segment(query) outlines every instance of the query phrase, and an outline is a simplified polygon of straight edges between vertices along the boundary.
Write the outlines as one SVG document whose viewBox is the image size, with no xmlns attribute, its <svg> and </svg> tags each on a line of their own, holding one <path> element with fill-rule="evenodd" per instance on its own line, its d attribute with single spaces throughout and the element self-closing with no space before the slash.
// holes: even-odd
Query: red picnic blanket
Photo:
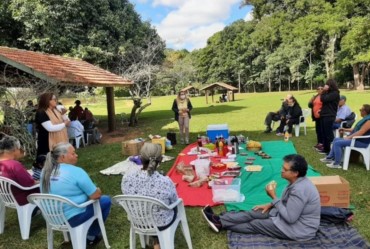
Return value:
<svg viewBox="0 0 370 249">
<path fill-rule="evenodd" d="M 198 155 L 188 155 L 187 153 L 193 148 L 198 145 L 195 143 L 189 145 L 180 153 L 169 172 L 167 174 L 175 184 L 178 184 L 176 188 L 179 197 L 182 198 L 185 206 L 203 206 L 208 205 L 213 206 L 223 204 L 221 203 L 214 203 L 212 199 L 213 197 L 212 190 L 206 182 L 203 186 L 199 187 L 192 187 L 188 186 L 188 182 L 182 180 L 182 174 L 176 173 L 176 165 L 182 161 L 183 161 L 185 165 L 189 165 L 191 161 L 196 160 Z M 220 157 L 211 157 L 211 162 L 219 162 Z M 216 170 L 211 167 L 211 173 L 223 171 L 225 170 Z"/>
</svg>

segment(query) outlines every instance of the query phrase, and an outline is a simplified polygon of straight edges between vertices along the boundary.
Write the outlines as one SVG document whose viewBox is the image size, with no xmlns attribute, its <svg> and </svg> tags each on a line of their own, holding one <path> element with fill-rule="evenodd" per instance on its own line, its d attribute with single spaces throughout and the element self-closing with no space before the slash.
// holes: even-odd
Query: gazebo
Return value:
<svg viewBox="0 0 370 249">
<path fill-rule="evenodd" d="M 226 89 L 227 91 L 227 96 L 229 101 L 234 101 L 235 99 L 234 95 L 234 91 L 236 91 L 239 89 L 237 88 L 222 82 L 217 82 L 212 84 L 211 84 L 200 89 L 200 91 L 201 91 L 205 90 L 206 102 L 208 105 L 208 96 L 211 91 L 212 101 L 213 103 L 214 101 L 214 95 L 213 93 L 215 88 L 219 88 Z"/>
<path fill-rule="evenodd" d="M 193 86 L 190 85 L 180 90 L 181 91 L 187 92 L 189 95 L 194 95 L 194 96 L 198 93 L 199 95 L 199 90 Z"/>
<path fill-rule="evenodd" d="M 128 87 L 132 85 L 132 81 L 119 76 L 84 61 L 77 59 L 48 54 L 0 46 L 0 61 L 11 66 L 36 77 L 56 85 L 94 86 L 105 87 L 106 91 L 106 95 L 108 119 L 108 131 L 114 131 L 115 129 L 114 87 Z"/>
</svg>

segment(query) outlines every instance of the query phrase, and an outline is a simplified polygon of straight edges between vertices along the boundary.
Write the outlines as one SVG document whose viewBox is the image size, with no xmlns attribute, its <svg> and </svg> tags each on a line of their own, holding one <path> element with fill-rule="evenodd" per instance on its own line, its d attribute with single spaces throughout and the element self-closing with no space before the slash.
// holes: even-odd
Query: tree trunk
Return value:
<svg viewBox="0 0 370 249">
<path fill-rule="evenodd" d="M 129 122 L 129 126 L 132 127 L 137 125 L 136 113 L 137 109 L 139 109 L 141 107 L 141 103 L 142 103 L 141 99 L 135 99 L 133 100 L 134 104 L 131 111 L 130 116 Z"/>
<path fill-rule="evenodd" d="M 335 67 L 334 69 L 335 63 L 335 46 L 337 39 L 337 35 L 333 35 L 335 36 L 328 39 L 330 40 L 326 43 L 327 47 L 325 51 L 325 65 L 328 79 L 333 77 L 334 75 Z"/>
<path fill-rule="evenodd" d="M 147 107 L 151 105 L 151 100 L 149 96 L 148 101 L 149 102 L 139 108 L 136 113 L 135 117 L 136 123 L 138 123 L 138 119 L 142 111 Z"/>
<path fill-rule="evenodd" d="M 291 78 L 292 77 L 288 76 L 288 91 L 291 91 Z"/>
<path fill-rule="evenodd" d="M 268 85 L 269 91 L 270 93 L 271 91 L 271 78 L 269 77 Z"/>
<path fill-rule="evenodd" d="M 361 86 L 362 84 L 362 88 L 361 90 L 363 90 L 364 86 L 363 87 L 363 82 L 362 82 L 360 73 L 359 72 L 359 64 L 357 63 L 353 65 L 353 70 L 354 84 L 354 88 L 358 90 L 360 90 Z"/>
</svg>

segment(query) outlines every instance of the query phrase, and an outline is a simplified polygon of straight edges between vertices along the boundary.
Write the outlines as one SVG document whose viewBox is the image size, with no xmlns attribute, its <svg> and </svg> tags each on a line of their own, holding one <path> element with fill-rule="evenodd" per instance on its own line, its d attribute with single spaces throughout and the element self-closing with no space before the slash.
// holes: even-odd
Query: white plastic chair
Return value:
<svg viewBox="0 0 370 249">
<path fill-rule="evenodd" d="M 71 145 L 72 144 L 74 139 L 76 147 L 77 150 L 80 146 L 80 141 L 82 141 L 82 145 L 85 147 L 86 146 L 84 138 L 84 134 L 83 133 L 77 136 L 75 135 L 79 132 L 78 131 L 76 128 L 72 127 L 67 127 L 68 137 L 70 142 L 72 141 Z"/>
<path fill-rule="evenodd" d="M 334 130 L 335 136 L 336 137 L 340 137 L 339 129 L 344 128 L 344 124 L 345 124 L 349 121 L 344 120 L 346 121 L 342 121 L 340 124 L 340 127 L 339 128 Z M 355 117 L 354 119 L 356 122 L 357 118 L 357 114 L 355 114 Z M 348 133 L 349 134 L 344 134 L 346 135 L 350 134 Z"/>
<path fill-rule="evenodd" d="M 64 232 L 64 237 L 65 241 L 68 241 L 68 237 L 65 233 L 69 232 L 72 243 L 74 249 L 86 249 L 86 241 L 87 233 L 92 223 L 97 219 L 99 223 L 104 242 L 106 248 L 110 248 L 107 237 L 101 211 L 100 205 L 98 200 L 90 200 L 82 204 L 78 205 L 68 199 L 61 196 L 49 194 L 32 194 L 28 196 L 29 203 L 33 203 L 39 207 L 43 216 L 46 221 L 47 227 L 47 233 L 48 249 L 53 249 L 53 230 L 60 231 Z M 93 204 L 94 210 L 94 215 L 88 220 L 82 224 L 76 227 L 72 228 L 69 224 L 67 219 L 64 214 L 63 207 L 67 205 L 73 206 L 79 208 L 84 208 L 92 204 Z"/>
<path fill-rule="evenodd" d="M 299 118 L 299 124 L 295 124 L 295 136 L 298 137 L 300 132 L 300 127 L 302 127 L 303 125 L 304 131 L 305 136 L 307 133 L 307 126 L 306 122 L 308 115 L 309 117 L 310 111 L 309 109 L 304 109 L 302 110 L 302 114 Z"/>
<path fill-rule="evenodd" d="M 145 241 L 148 241 L 149 236 L 158 236 L 159 242 L 161 249 L 174 249 L 174 239 L 177 226 L 181 221 L 181 227 L 189 249 L 192 249 L 191 238 L 185 211 L 182 199 L 179 198 L 176 202 L 168 206 L 158 199 L 144 196 L 128 195 L 119 195 L 112 198 L 114 203 L 123 207 L 127 213 L 128 218 L 131 224 L 130 231 L 130 249 L 136 249 L 136 240 L 135 235 L 139 234 L 142 248 L 145 248 Z M 153 216 L 153 210 L 159 207 L 171 210 L 177 207 L 177 215 L 176 219 L 170 227 L 163 231 L 159 231 L 155 223 Z"/>
<path fill-rule="evenodd" d="M 365 165 L 367 170 L 370 170 L 370 144 L 365 148 L 361 148 L 355 147 L 355 143 L 356 139 L 370 138 L 370 135 L 366 135 L 368 136 L 355 136 L 352 138 L 350 146 L 345 147 L 344 157 L 343 162 L 343 168 L 344 170 L 348 170 L 350 155 L 350 154 L 352 150 L 360 152 L 362 154 Z"/>
<path fill-rule="evenodd" d="M 22 190 L 26 191 L 35 189 L 39 187 L 39 184 L 35 185 L 31 187 L 24 187 L 20 185 L 14 181 L 10 179 L 0 176 L 0 234 L 4 233 L 6 207 L 15 209 L 17 210 L 18 218 L 22 239 L 25 240 L 29 239 L 30 228 L 32 215 L 33 212 L 36 207 L 36 205 L 29 203 L 23 206 L 19 206 L 11 190 L 12 186 Z"/>
</svg>

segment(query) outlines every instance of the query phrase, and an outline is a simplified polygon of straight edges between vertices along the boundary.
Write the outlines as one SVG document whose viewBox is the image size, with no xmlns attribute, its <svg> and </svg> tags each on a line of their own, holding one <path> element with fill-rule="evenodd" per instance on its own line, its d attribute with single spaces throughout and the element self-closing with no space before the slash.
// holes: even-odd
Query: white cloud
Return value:
<svg viewBox="0 0 370 249">
<path fill-rule="evenodd" d="M 160 23 L 155 25 L 161 37 L 166 41 L 168 46 L 176 48 L 182 48 L 187 44 L 192 44 L 186 46 L 190 50 L 203 47 L 206 45 L 206 40 L 216 32 L 221 30 L 226 26 L 223 22 L 230 16 L 231 8 L 233 5 L 240 2 L 240 0 L 185 0 L 154 0 L 153 4 L 159 4 L 169 6 L 177 6 L 178 8 L 170 12 Z"/>
<path fill-rule="evenodd" d="M 254 19 L 253 12 L 254 11 L 249 11 L 244 18 L 245 21 L 250 21 Z"/>
<path fill-rule="evenodd" d="M 186 2 L 186 0 L 154 0 L 153 2 L 153 6 L 158 6 L 162 5 L 163 6 L 174 7 L 178 7 L 182 5 L 182 4 Z"/>
</svg>

